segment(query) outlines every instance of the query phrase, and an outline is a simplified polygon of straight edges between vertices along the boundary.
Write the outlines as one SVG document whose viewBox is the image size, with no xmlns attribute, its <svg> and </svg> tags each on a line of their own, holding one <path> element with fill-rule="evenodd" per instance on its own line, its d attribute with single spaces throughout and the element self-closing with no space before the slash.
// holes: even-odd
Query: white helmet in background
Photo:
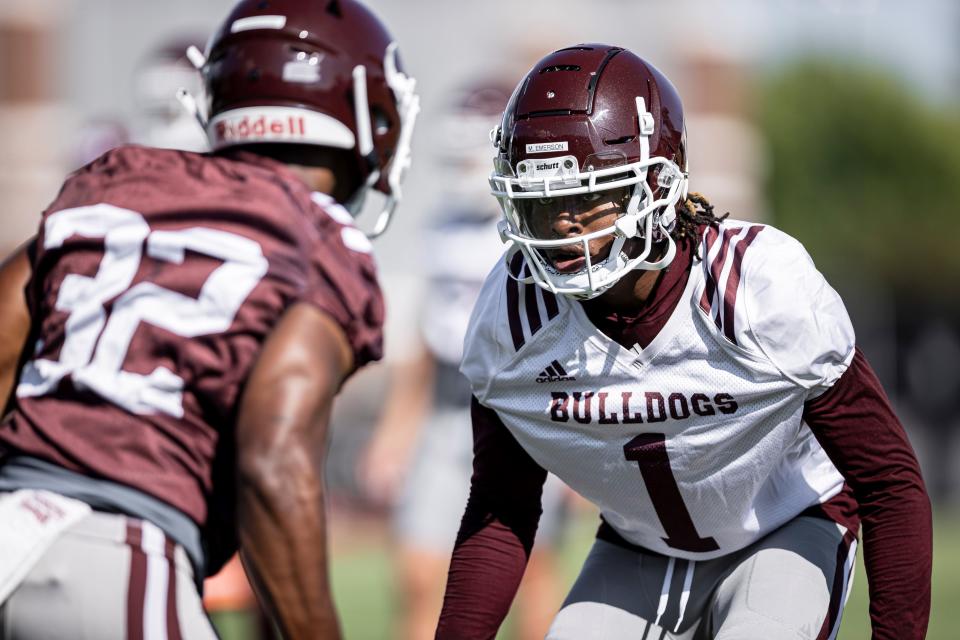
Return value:
<svg viewBox="0 0 960 640">
<path fill-rule="evenodd" d="M 209 147 L 205 133 L 193 115 L 184 109 L 177 97 L 179 89 L 184 88 L 196 95 L 201 92 L 201 79 L 186 55 L 187 49 L 202 42 L 202 38 L 176 38 L 163 43 L 142 59 L 136 69 L 134 77 L 134 93 L 136 112 L 134 123 L 133 142 L 149 146 L 199 152 L 207 151 Z"/>
<path fill-rule="evenodd" d="M 434 148 L 440 185 L 440 196 L 445 217 L 470 215 L 482 218 L 500 217 L 500 210 L 495 200 L 490 198 L 488 180 L 495 154 L 490 145 L 490 131 L 498 125 L 511 94 L 513 87 L 495 78 L 484 78 L 467 83 L 454 93 L 439 119 L 438 128 L 440 138 Z"/>
<path fill-rule="evenodd" d="M 513 88 L 496 79 L 479 79 L 468 83 L 454 93 L 439 119 L 440 140 L 435 146 L 436 175 L 440 185 L 438 206 L 425 232 L 425 245 L 430 247 L 424 266 L 429 284 L 424 302 L 421 323 L 422 336 L 428 348 L 439 361 L 455 366 L 459 364 L 470 314 L 486 277 L 504 251 L 497 229 L 501 209 L 489 194 L 489 177 L 495 153 L 490 144 L 490 132 L 499 122 Z"/>
</svg>

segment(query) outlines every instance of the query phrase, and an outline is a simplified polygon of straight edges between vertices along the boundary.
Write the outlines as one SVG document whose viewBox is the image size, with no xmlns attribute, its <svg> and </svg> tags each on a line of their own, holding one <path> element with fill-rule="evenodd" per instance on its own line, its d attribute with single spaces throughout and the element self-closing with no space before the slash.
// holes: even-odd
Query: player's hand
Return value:
<svg viewBox="0 0 960 640">
<path fill-rule="evenodd" d="M 378 429 L 359 460 L 357 468 L 357 481 L 366 498 L 376 505 L 383 506 L 392 506 L 397 502 L 407 475 L 412 451 L 412 443 L 387 429 Z"/>
</svg>

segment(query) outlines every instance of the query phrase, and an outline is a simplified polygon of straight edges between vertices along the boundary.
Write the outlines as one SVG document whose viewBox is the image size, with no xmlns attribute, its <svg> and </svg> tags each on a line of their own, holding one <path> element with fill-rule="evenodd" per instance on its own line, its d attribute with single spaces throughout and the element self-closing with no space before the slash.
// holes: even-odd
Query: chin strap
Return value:
<svg viewBox="0 0 960 640">
<path fill-rule="evenodd" d="M 671 264 L 676 255 L 677 249 L 675 241 L 669 234 L 665 234 L 667 245 L 666 249 L 662 257 L 658 260 L 654 262 L 645 261 L 641 261 L 632 268 L 638 270 L 660 270 L 665 268 Z"/>
</svg>

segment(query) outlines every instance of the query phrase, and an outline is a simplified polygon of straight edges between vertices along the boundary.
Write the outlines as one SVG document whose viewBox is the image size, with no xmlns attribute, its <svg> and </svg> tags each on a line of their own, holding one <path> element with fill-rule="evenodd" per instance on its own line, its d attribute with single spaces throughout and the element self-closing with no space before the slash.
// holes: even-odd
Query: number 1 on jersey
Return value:
<svg viewBox="0 0 960 640">
<path fill-rule="evenodd" d="M 683 500 L 671 468 L 665 441 L 665 435 L 661 433 L 642 433 L 623 446 L 626 459 L 638 463 L 644 483 L 662 526 L 667 535 L 663 541 L 671 547 L 690 552 L 707 552 L 719 550 L 719 546 L 712 537 L 701 538 L 697 531 Z"/>
</svg>

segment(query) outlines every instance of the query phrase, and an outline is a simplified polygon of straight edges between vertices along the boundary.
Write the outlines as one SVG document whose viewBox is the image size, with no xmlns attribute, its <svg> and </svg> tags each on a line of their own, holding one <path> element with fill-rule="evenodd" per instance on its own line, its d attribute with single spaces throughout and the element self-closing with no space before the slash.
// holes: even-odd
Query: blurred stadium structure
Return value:
<svg viewBox="0 0 960 640">
<path fill-rule="evenodd" d="M 551 49 L 577 41 L 606 41 L 634 48 L 676 78 L 689 115 L 692 186 L 735 217 L 772 222 L 799 237 L 844 296 L 858 331 L 858 340 L 870 356 L 909 431 L 940 515 L 960 506 L 960 256 L 953 246 L 960 231 L 960 21 L 960 5 L 952 0 L 895 3 L 889 0 L 754 0 L 654 2 L 647 0 L 445 2 L 441 0 L 370 1 L 398 37 L 406 65 L 419 81 L 424 108 L 414 145 L 414 164 L 397 224 L 377 247 L 389 312 L 387 365 L 366 370 L 350 383 L 338 408 L 329 479 L 336 489 L 334 542 L 351 559 L 358 550 L 368 552 L 364 567 L 383 559 L 371 548 L 385 540 L 384 513 L 365 502 L 356 481 L 355 462 L 379 413 L 390 364 L 412 358 L 423 287 L 428 218 L 444 208 L 443 155 L 446 139 L 440 116 L 451 90 L 494 69 L 510 69 L 512 83 L 524 73 L 527 63 Z M 148 140 L 143 121 L 143 59 L 160 46 L 208 32 L 232 2 L 228 0 L 4 0 L 0 5 L 0 221 L 0 252 L 5 254 L 28 236 L 67 172 L 96 152 L 126 139 Z M 931 638 L 953 637 L 956 614 L 937 604 L 960 594 L 960 578 L 935 584 Z M 377 628 L 350 621 L 349 610 L 372 611 L 349 600 L 352 590 L 339 594 L 349 638 L 388 638 L 390 603 L 371 605 L 384 617 Z M 939 555 L 934 562 L 960 562 L 958 553 Z M 863 629 L 863 620 L 846 620 L 844 629 Z"/>
</svg>

